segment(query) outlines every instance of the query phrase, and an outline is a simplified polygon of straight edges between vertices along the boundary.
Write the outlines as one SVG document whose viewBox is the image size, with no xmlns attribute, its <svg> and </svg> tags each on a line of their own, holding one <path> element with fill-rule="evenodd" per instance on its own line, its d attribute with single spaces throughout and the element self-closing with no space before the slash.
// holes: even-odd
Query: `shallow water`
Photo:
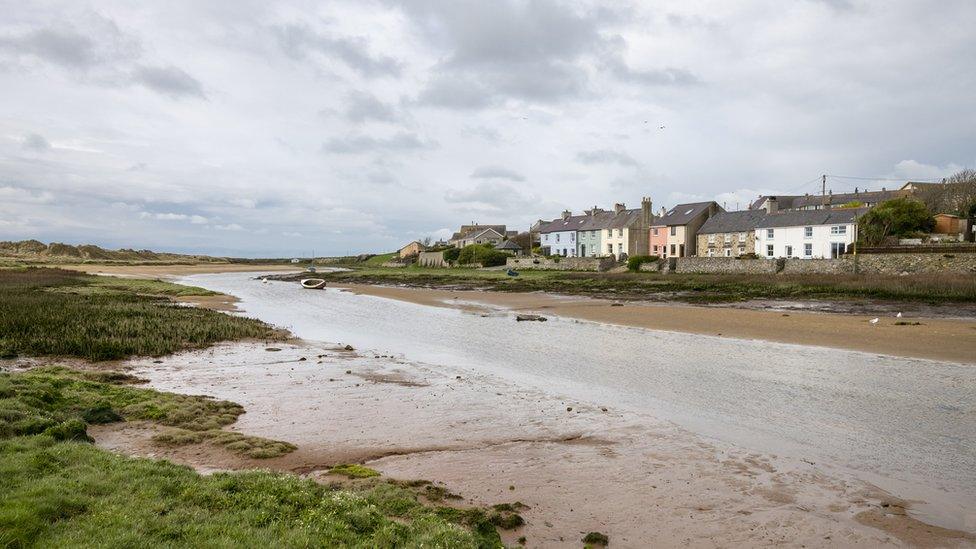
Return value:
<svg viewBox="0 0 976 549">
<path fill-rule="evenodd" d="M 284 327 L 305 339 L 351 344 L 358 349 L 400 354 L 406 359 L 472 369 L 600 405 L 650 412 L 694 432 L 757 451 L 790 455 L 859 472 L 860 476 L 904 498 L 925 501 L 917 508 L 925 519 L 950 527 L 976 530 L 976 444 L 976 365 L 888 357 L 842 350 L 648 330 L 553 318 L 548 322 L 515 322 L 512 315 L 497 313 L 487 316 L 338 291 L 307 291 L 294 283 L 254 281 L 247 273 L 187 276 L 187 283 L 239 296 L 240 306 L 247 314 Z"/>
</svg>

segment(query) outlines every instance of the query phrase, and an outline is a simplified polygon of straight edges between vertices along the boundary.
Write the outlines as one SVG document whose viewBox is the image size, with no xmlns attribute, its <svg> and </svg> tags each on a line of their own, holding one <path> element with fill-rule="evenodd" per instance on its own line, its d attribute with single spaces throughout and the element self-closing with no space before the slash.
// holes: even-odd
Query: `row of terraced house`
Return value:
<svg viewBox="0 0 976 549">
<path fill-rule="evenodd" d="M 836 194 L 792 196 L 761 196 L 745 210 L 727 211 L 714 201 L 680 204 L 654 215 L 650 198 L 643 198 L 640 209 L 627 209 L 624 204 L 615 204 L 611 211 L 594 206 L 578 216 L 567 210 L 558 218 L 548 221 L 539 220 L 531 228 L 532 238 L 542 249 L 542 254 L 569 257 L 613 257 L 619 261 L 634 255 L 654 255 L 662 257 L 706 256 L 711 257 L 736 257 L 748 254 L 769 258 L 834 258 L 846 252 L 856 238 L 857 219 L 872 207 L 886 200 L 910 195 L 919 184 L 910 182 L 900 189 Z"/>
</svg>

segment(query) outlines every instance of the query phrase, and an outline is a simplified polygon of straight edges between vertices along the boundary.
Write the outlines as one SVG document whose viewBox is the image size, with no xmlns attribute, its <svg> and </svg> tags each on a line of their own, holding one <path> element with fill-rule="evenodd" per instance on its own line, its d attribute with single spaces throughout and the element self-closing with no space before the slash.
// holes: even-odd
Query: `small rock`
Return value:
<svg viewBox="0 0 976 549">
<path fill-rule="evenodd" d="M 160 364 L 164 362 L 161 360 L 154 360 L 153 363 L 156 364 Z"/>
<path fill-rule="evenodd" d="M 570 412 L 574 409 L 571 407 L 567 407 L 567 411 Z"/>
<path fill-rule="evenodd" d="M 620 302 L 614 302 L 610 304 L 613 307 L 622 307 L 624 304 Z"/>
<path fill-rule="evenodd" d="M 297 360 L 300 361 L 305 361 L 308 359 L 305 357 L 301 357 Z"/>
<path fill-rule="evenodd" d="M 354 349 L 352 346 L 347 344 L 344 348 L 344 350 L 349 351 L 353 351 Z"/>
<path fill-rule="evenodd" d="M 601 407 L 601 411 L 606 412 L 609 410 L 605 407 Z"/>
<path fill-rule="evenodd" d="M 346 370 L 346 374 L 350 374 L 353 372 L 350 370 Z"/>
<path fill-rule="evenodd" d="M 274 352 L 281 351 L 281 348 L 273 347 L 269 347 L 265 349 L 265 350 L 269 352 Z"/>
<path fill-rule="evenodd" d="M 459 375 L 455 377 L 457 378 L 455 379 L 460 380 L 461 378 L 461 376 Z"/>
<path fill-rule="evenodd" d="M 544 322 L 548 320 L 546 317 L 540 315 L 528 314 L 520 314 L 516 316 L 516 321 L 520 322 L 525 321 L 533 321 Z"/>
</svg>

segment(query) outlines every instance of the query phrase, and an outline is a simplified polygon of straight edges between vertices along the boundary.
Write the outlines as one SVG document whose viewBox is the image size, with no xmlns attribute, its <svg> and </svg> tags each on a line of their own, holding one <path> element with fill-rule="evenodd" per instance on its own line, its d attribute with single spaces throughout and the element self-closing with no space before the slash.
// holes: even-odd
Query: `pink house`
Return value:
<svg viewBox="0 0 976 549">
<path fill-rule="evenodd" d="M 651 225 L 649 232 L 649 255 L 656 255 L 660 257 L 667 257 L 667 250 L 668 230 L 666 225 Z"/>
</svg>

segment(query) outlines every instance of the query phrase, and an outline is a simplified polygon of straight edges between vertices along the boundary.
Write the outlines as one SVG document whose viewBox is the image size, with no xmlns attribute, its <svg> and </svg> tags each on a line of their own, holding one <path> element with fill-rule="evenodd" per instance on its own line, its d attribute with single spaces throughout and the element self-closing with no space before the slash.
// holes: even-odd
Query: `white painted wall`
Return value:
<svg viewBox="0 0 976 549">
<path fill-rule="evenodd" d="M 794 257 L 804 259 L 831 258 L 832 243 L 841 243 L 848 245 L 854 242 L 855 236 L 855 224 L 801 226 L 793 227 L 777 227 L 772 229 L 773 233 L 771 238 L 766 228 L 756 229 L 755 252 L 760 258 L 771 258 Z M 768 255 L 767 246 L 773 245 L 773 256 Z M 806 227 L 812 227 L 812 236 L 806 236 Z M 808 243 L 811 249 L 811 254 L 806 256 L 805 249 Z M 836 231 L 844 231 L 840 234 L 832 233 L 832 227 L 837 227 Z M 792 247 L 792 253 L 787 255 L 787 246 Z"/>
</svg>

